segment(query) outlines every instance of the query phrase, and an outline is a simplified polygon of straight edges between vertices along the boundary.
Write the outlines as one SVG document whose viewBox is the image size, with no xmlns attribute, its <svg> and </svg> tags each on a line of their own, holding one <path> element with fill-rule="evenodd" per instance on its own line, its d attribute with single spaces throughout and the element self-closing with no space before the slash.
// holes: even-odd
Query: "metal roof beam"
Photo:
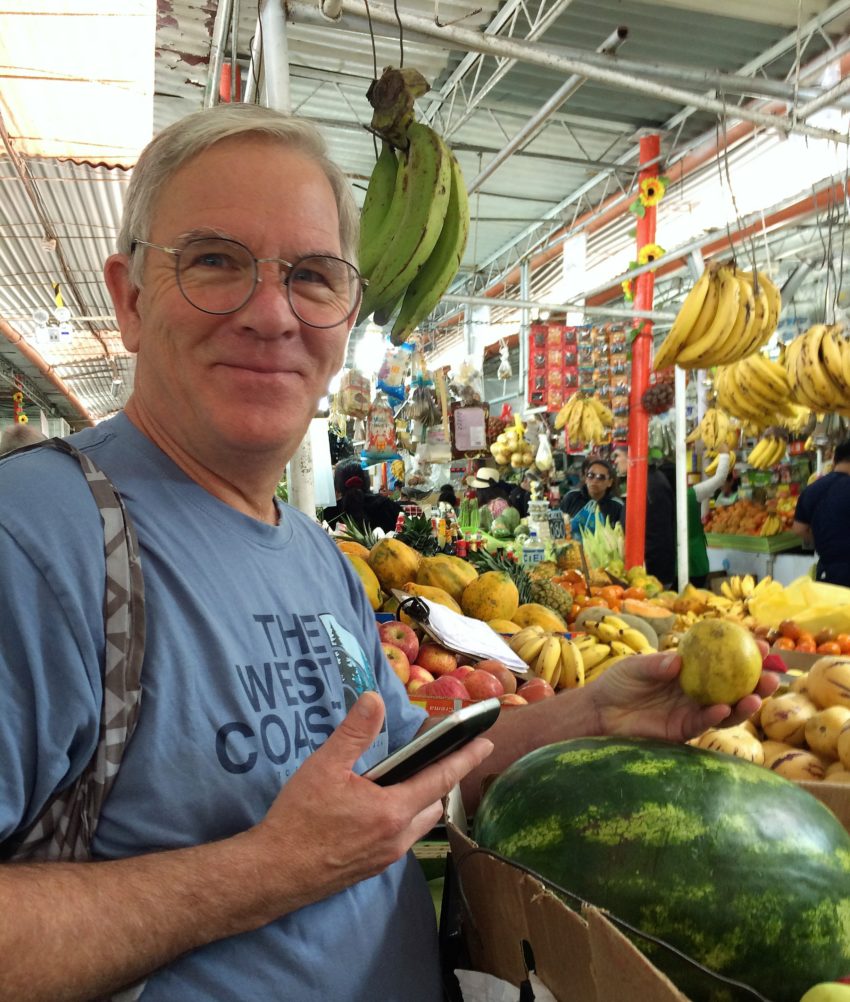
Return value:
<svg viewBox="0 0 850 1002">
<path fill-rule="evenodd" d="M 611 169 L 604 169 L 567 197 L 541 219 L 539 223 L 523 231 L 509 241 L 482 263 L 481 268 L 496 266 L 499 276 L 506 274 L 516 265 L 516 247 L 525 241 L 527 248 L 520 256 L 546 249 L 552 236 L 562 230 L 564 222 L 561 217 L 564 210 L 581 199 L 586 194 L 610 178 Z M 739 69 L 739 74 L 754 73 L 795 47 L 797 42 L 797 32 L 792 32 Z M 834 20 L 850 10 L 850 0 L 839 0 L 809 22 L 802 29 L 803 34 L 819 31 Z M 845 39 L 822 59 L 815 60 L 809 69 L 814 73 L 822 68 L 822 62 L 836 58 L 850 48 L 850 39 Z M 669 131 L 677 127 L 695 112 L 696 108 L 688 107 L 677 113 L 663 125 L 663 131 Z M 617 163 L 624 166 L 637 157 L 637 145 L 617 159 Z M 704 140 L 704 136 L 700 136 L 692 142 L 689 148 L 694 148 Z M 547 222 L 553 222 L 545 233 L 540 234 L 539 230 Z M 684 156 L 687 150 L 681 150 L 679 156 Z M 735 109 L 729 109 L 733 115 Z"/>
<path fill-rule="evenodd" d="M 441 131 L 445 137 L 449 137 L 466 122 L 481 101 L 518 61 L 514 58 L 497 59 L 496 68 L 488 75 L 481 74 L 487 52 L 468 52 L 441 88 L 439 93 L 442 105 L 449 108 L 448 120 L 443 120 L 440 107 L 431 107 L 424 116 L 431 123 L 440 115 Z M 540 38 L 570 4 L 572 0 L 542 0 L 533 19 L 529 18 L 527 6 L 523 0 L 507 0 L 483 32 L 485 36 L 515 37 L 516 24 L 520 10 L 525 16 L 529 29 L 524 38 L 527 43 Z M 454 100 L 458 91 L 464 92 L 465 106 L 457 118 L 453 118 Z M 466 80 L 471 77 L 471 87 Z"/>
</svg>

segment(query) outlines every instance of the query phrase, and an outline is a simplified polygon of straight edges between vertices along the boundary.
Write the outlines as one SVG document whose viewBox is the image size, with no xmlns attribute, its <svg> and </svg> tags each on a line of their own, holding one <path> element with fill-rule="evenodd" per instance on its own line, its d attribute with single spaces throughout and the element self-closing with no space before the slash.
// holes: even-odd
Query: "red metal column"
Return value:
<svg viewBox="0 0 850 1002">
<path fill-rule="evenodd" d="M 632 344 L 631 386 L 629 408 L 628 469 L 625 541 L 625 563 L 627 568 L 644 563 L 649 415 L 641 405 L 641 398 L 649 383 L 653 341 L 651 320 L 641 321 L 639 331 Z M 657 134 L 640 138 L 639 161 L 642 166 L 638 180 L 658 176 L 661 170 L 657 159 L 660 153 L 660 138 Z M 653 305 L 654 272 L 646 272 L 635 279 L 634 305 L 636 310 L 651 310 Z M 646 244 L 655 242 L 656 224 L 656 207 L 648 206 L 643 217 L 637 220 L 637 251 Z"/>
</svg>

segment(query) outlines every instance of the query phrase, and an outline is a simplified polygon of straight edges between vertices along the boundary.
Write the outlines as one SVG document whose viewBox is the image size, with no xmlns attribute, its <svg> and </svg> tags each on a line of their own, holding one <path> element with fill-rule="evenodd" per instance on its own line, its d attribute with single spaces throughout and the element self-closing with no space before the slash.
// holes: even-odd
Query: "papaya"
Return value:
<svg viewBox="0 0 850 1002">
<path fill-rule="evenodd" d="M 488 571 L 471 581 L 464 590 L 461 601 L 461 606 L 465 615 L 487 622 L 494 619 L 504 619 L 512 621 L 519 606 L 519 594 L 515 583 L 507 573 L 502 571 Z"/>
<path fill-rule="evenodd" d="M 454 600 L 459 603 L 466 585 L 478 576 L 476 569 L 468 562 L 456 557 L 448 555 L 439 555 L 423 558 L 416 576 L 416 582 L 420 584 L 439 588 L 451 595 Z"/>
<path fill-rule="evenodd" d="M 523 628 L 528 626 L 537 625 L 550 632 L 566 632 L 568 628 L 567 624 L 557 612 L 539 603 L 526 603 L 520 605 L 512 617 L 513 621 Z"/>
<path fill-rule="evenodd" d="M 345 553 L 360 578 L 370 603 L 373 610 L 379 610 L 384 600 L 378 579 L 366 561 L 357 555 Z"/>
<path fill-rule="evenodd" d="M 459 614 L 463 614 L 460 606 L 452 597 L 449 593 L 438 587 L 423 585 L 411 581 L 404 584 L 401 590 L 411 595 L 419 596 L 437 604 L 439 604 L 451 609 Z"/>
<path fill-rule="evenodd" d="M 383 590 L 400 589 L 407 581 L 415 581 L 421 560 L 421 554 L 400 540 L 392 537 L 385 537 L 377 542 L 371 549 L 368 563 L 378 579 Z"/>
<path fill-rule="evenodd" d="M 370 553 L 369 549 L 362 544 L 353 540 L 339 539 L 336 542 L 339 549 L 347 555 L 352 555 L 357 556 L 368 562 Z"/>
<path fill-rule="evenodd" d="M 509 620 L 499 619 L 489 620 L 487 624 L 496 632 L 503 635 L 513 635 L 519 632 L 522 628 L 515 622 Z"/>
</svg>

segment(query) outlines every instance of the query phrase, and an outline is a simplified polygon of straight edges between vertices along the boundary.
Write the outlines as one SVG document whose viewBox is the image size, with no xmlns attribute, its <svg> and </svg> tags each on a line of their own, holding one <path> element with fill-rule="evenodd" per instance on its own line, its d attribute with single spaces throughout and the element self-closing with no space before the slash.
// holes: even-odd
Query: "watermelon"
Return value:
<svg viewBox="0 0 850 1002">
<path fill-rule="evenodd" d="M 680 950 L 717 974 L 750 985 L 773 1002 L 796 1002 L 816 982 L 834 980 L 850 971 L 850 836 L 826 807 L 797 785 L 765 769 L 722 753 L 659 741 L 612 738 L 583 738 L 542 747 L 515 762 L 490 785 L 476 813 L 473 830 L 475 841 Z M 627 933 L 650 960 L 695 1002 L 720 1002 L 747 997 L 652 941 Z"/>
</svg>

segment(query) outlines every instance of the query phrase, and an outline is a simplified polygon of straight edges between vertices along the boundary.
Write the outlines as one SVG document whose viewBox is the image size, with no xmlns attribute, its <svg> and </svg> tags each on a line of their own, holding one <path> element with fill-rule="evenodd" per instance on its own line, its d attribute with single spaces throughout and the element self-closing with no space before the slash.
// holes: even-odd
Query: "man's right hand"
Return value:
<svg viewBox="0 0 850 1002">
<path fill-rule="evenodd" d="M 302 764 L 282 788 L 264 820 L 247 834 L 265 860 L 280 862 L 265 871 L 281 874 L 279 909 L 287 912 L 321 899 L 380 872 L 403 855 L 438 823 L 442 815 L 441 798 L 492 751 L 492 742 L 480 737 L 401 783 L 384 788 L 352 772 L 354 764 L 378 736 L 384 717 L 384 703 L 376 692 L 364 692 L 332 736 Z"/>
</svg>

